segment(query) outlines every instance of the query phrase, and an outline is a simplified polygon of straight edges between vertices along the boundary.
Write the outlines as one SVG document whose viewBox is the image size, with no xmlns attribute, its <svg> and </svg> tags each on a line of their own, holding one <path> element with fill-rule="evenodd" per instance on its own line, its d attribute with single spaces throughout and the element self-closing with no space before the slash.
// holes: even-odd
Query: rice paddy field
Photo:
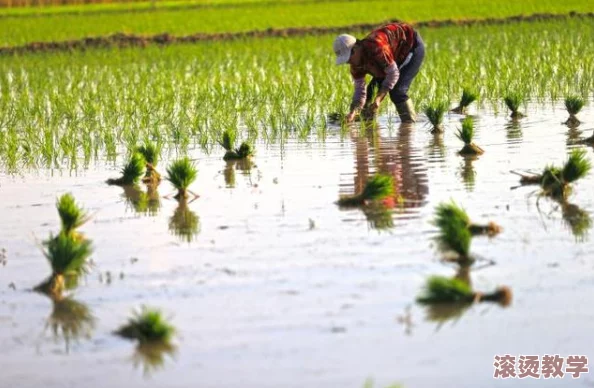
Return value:
<svg viewBox="0 0 594 388">
<path fill-rule="evenodd" d="M 592 223 L 594 180 L 587 161 L 593 161 L 594 107 L 594 22 L 592 2 L 470 2 L 401 2 L 401 9 L 386 1 L 218 1 L 205 3 L 161 3 L 150 11 L 145 3 L 7 9 L 0 11 L 0 46 L 15 47 L 37 41 L 54 42 L 124 32 L 138 34 L 239 32 L 271 28 L 340 26 L 359 37 L 366 33 L 352 25 L 398 19 L 414 21 L 500 18 L 537 12 L 560 15 L 552 18 L 419 28 L 428 55 L 410 93 L 420 116 L 415 124 L 402 124 L 392 104 L 386 99 L 375 122 L 346 124 L 332 118 L 348 111 L 352 89 L 347 67 L 334 66 L 333 33 L 209 40 L 194 43 L 40 51 L 0 57 L 0 386 L 177 387 L 403 387 L 594 386 L 590 372 L 577 377 L 493 379 L 495 355 L 549 355 L 593 357 L 594 253 Z M 468 220 L 458 225 L 451 214 L 436 220 L 436 211 L 452 201 L 465 209 L 473 223 L 489 225 L 488 236 L 475 236 Z M 464 89 L 478 95 L 465 114 L 445 112 L 439 132 L 427 107 L 456 108 Z M 382 200 L 367 199 L 359 206 L 338 206 L 345 196 L 369 192 L 371 182 L 379 182 Z M 568 96 L 585 104 L 575 114 L 581 123 L 568 121 Z M 145 161 L 149 171 L 143 182 L 118 180 L 123 170 L 144 175 Z M 464 157 L 457 153 L 471 141 L 485 153 Z M 154 152 L 138 156 L 139 145 L 154 145 Z M 510 100 L 523 117 L 510 118 Z M 530 178 L 542 173 L 533 186 L 520 184 Z"/>
</svg>

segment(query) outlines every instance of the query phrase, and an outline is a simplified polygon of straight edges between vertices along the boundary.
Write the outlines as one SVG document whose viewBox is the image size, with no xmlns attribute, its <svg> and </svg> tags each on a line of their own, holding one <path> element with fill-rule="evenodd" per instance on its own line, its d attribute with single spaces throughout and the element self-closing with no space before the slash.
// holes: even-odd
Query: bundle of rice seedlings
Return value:
<svg viewBox="0 0 594 388">
<path fill-rule="evenodd" d="M 193 183 L 197 176 L 197 170 L 193 162 L 188 157 L 184 157 L 173 162 L 167 169 L 167 179 L 178 191 L 175 197 L 177 200 L 188 198 L 188 188 L 191 183 Z"/>
<path fill-rule="evenodd" d="M 116 334 L 124 338 L 137 340 L 141 343 L 161 342 L 166 343 L 170 341 L 175 332 L 175 328 L 165 320 L 160 310 L 148 308 L 144 306 L 139 312 L 134 312 L 133 317 L 129 319 L 128 323 L 117 329 Z"/>
<path fill-rule="evenodd" d="M 53 309 L 51 314 L 48 319 L 46 327 L 50 329 L 56 339 L 64 338 L 68 352 L 71 341 L 76 341 L 82 338 L 90 338 L 94 329 L 96 321 L 88 306 L 69 297 L 61 299 L 52 299 L 53 305 Z"/>
<path fill-rule="evenodd" d="M 159 159 L 160 153 L 160 147 L 155 143 L 145 140 L 144 144 L 141 145 L 136 148 L 136 152 L 142 155 L 146 163 L 146 172 L 144 177 L 142 180 L 144 184 L 151 185 L 158 185 L 161 180 L 161 175 L 157 172 L 156 167 Z"/>
<path fill-rule="evenodd" d="M 505 104 L 511 112 L 510 118 L 517 119 L 524 117 L 524 115 L 519 112 L 520 105 L 523 103 L 523 96 L 519 93 L 509 93 L 504 99 Z"/>
<path fill-rule="evenodd" d="M 56 205 L 61 222 L 62 232 L 66 234 L 81 238 L 80 234 L 76 233 L 76 229 L 86 223 L 90 218 L 83 208 L 76 203 L 74 197 L 69 193 L 67 193 L 58 198 Z"/>
<path fill-rule="evenodd" d="M 437 206 L 435 218 L 433 224 L 441 230 L 446 230 L 452 225 L 464 225 L 468 230 L 472 236 L 481 235 L 495 236 L 501 232 L 501 227 L 493 222 L 484 225 L 472 223 L 466 211 L 461 207 L 452 201 L 448 203 L 441 203 Z M 444 239 L 442 239 L 446 246 L 452 246 L 449 242 Z"/>
<path fill-rule="evenodd" d="M 427 305 L 434 304 L 469 303 L 486 301 L 499 303 L 503 306 L 507 306 L 511 303 L 512 295 L 511 289 L 507 287 L 500 287 L 491 293 L 486 293 L 474 292 L 469 285 L 460 280 L 439 276 L 432 276 L 428 279 L 422 294 L 417 299 L 418 303 Z"/>
<path fill-rule="evenodd" d="M 235 134 L 227 129 L 223 134 L 222 139 L 219 143 L 226 151 L 226 152 L 223 158 L 225 161 L 245 159 L 253 156 L 253 152 L 252 148 L 248 142 L 242 142 L 239 148 L 233 149 L 235 141 Z"/>
<path fill-rule="evenodd" d="M 472 142 L 474 135 L 474 120 L 470 117 L 466 117 L 462 123 L 462 128 L 458 130 L 457 136 L 460 140 L 464 142 L 464 146 L 459 152 L 460 155 L 465 156 L 479 155 L 484 153 L 484 150 Z"/>
<path fill-rule="evenodd" d="M 121 186 L 138 184 L 145 172 L 145 167 L 146 163 L 143 156 L 140 153 L 136 152 L 132 154 L 132 155 L 128 163 L 124 167 L 121 172 L 122 176 L 116 179 L 108 179 L 106 184 L 113 185 L 119 185 Z"/>
<path fill-rule="evenodd" d="M 449 216 L 447 220 L 437 220 L 439 229 L 437 240 L 439 248 L 442 252 L 447 253 L 452 252 L 456 254 L 456 260 L 461 263 L 472 261 L 469 250 L 472 238 L 472 235 L 468 226 L 468 222 L 460 218 L 457 216 Z"/>
<path fill-rule="evenodd" d="M 425 107 L 424 112 L 432 126 L 431 133 L 443 133 L 443 124 L 442 126 L 444 116 L 448 109 L 448 102 L 444 101 L 438 101 L 433 105 L 429 105 Z"/>
<path fill-rule="evenodd" d="M 460 114 L 466 114 L 467 107 L 475 101 L 476 101 L 478 97 L 478 93 L 474 91 L 467 88 L 464 88 L 460 102 L 458 106 L 452 110 L 452 112 Z"/>
<path fill-rule="evenodd" d="M 367 202 L 379 201 L 390 196 L 394 195 L 394 182 L 392 177 L 388 175 L 376 174 L 367 181 L 362 192 L 358 194 L 350 196 L 343 196 L 338 201 L 338 205 L 347 207 L 364 205 Z"/>
<path fill-rule="evenodd" d="M 586 176 L 589 172 L 591 168 L 591 163 L 586 157 L 586 151 L 583 149 L 576 149 L 571 152 L 569 157 L 562 168 L 552 165 L 548 166 L 544 169 L 542 174 L 536 174 L 528 175 L 516 173 L 521 176 L 520 184 L 539 184 L 543 190 L 543 193 L 552 197 L 564 199 L 570 194 L 571 188 L 570 184 Z"/>
<path fill-rule="evenodd" d="M 347 115 L 343 113 L 339 112 L 328 113 L 328 120 L 332 123 L 336 124 L 340 124 L 344 123 L 345 120 Z M 356 122 L 360 122 L 361 120 L 361 115 L 356 115 L 354 121 Z"/>
<path fill-rule="evenodd" d="M 571 127 L 578 127 L 581 123 L 579 119 L 575 116 L 578 114 L 585 104 L 585 100 L 578 96 L 569 96 L 565 98 L 565 106 L 569 114 L 569 117 L 564 124 Z"/>
<path fill-rule="evenodd" d="M 87 260 L 92 252 L 91 241 L 78 238 L 70 234 L 62 232 L 55 237 L 51 236 L 49 240 L 43 242 L 44 254 L 50 264 L 52 272 L 51 276 L 45 281 L 36 287 L 35 290 L 59 298 L 64 290 L 73 288 L 77 283 L 79 276 L 86 273 L 88 268 Z"/>
<path fill-rule="evenodd" d="M 200 220 L 197 214 L 189 209 L 186 201 L 182 200 L 179 204 L 169 222 L 169 229 L 172 233 L 183 241 L 189 243 L 193 241 L 195 237 L 200 231 Z"/>
</svg>

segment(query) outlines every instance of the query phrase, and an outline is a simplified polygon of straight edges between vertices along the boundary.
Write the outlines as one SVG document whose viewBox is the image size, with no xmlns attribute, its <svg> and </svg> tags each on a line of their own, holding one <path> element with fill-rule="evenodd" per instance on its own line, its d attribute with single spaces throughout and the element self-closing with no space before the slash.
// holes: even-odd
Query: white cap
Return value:
<svg viewBox="0 0 594 388">
<path fill-rule="evenodd" d="M 353 36 L 347 34 L 343 34 L 338 36 L 335 40 L 333 44 L 333 49 L 337 57 L 336 62 L 337 66 L 348 62 L 349 58 L 350 60 L 351 51 L 356 42 L 356 38 Z"/>
</svg>

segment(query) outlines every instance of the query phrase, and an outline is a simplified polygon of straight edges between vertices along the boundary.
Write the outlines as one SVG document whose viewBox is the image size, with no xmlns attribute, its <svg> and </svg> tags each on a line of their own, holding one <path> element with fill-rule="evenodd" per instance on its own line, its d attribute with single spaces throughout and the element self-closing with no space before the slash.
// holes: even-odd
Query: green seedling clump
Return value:
<svg viewBox="0 0 594 388">
<path fill-rule="evenodd" d="M 445 101 L 440 101 L 442 102 L 437 102 L 433 105 L 426 106 L 424 111 L 429 121 L 433 126 L 431 132 L 432 133 L 443 133 L 443 124 L 442 126 L 444 116 L 448 109 L 449 104 Z"/>
<path fill-rule="evenodd" d="M 89 220 L 88 214 L 76 203 L 74 197 L 68 193 L 61 196 L 57 201 L 56 205 L 61 222 L 62 232 L 69 235 L 77 235 L 76 230 L 78 228 Z"/>
<path fill-rule="evenodd" d="M 113 185 L 117 185 L 121 186 L 138 184 L 141 178 L 145 173 L 145 168 L 146 162 L 142 154 L 136 152 L 132 154 L 132 155 L 128 163 L 124 167 L 121 172 L 122 176 L 116 179 L 108 179 L 106 184 Z"/>
<path fill-rule="evenodd" d="M 456 134 L 459 139 L 464 142 L 464 146 L 459 152 L 460 155 L 465 156 L 471 156 L 483 154 L 484 150 L 472 142 L 474 135 L 474 120 L 470 117 L 466 117 L 462 123 L 462 128 L 458 130 L 457 134 Z"/>
<path fill-rule="evenodd" d="M 517 119 L 524 117 L 524 115 L 519 112 L 520 105 L 523 103 L 523 96 L 519 93 L 509 93 L 504 99 L 505 104 L 511 112 L 510 118 Z"/>
<path fill-rule="evenodd" d="M 512 295 L 511 290 L 507 287 L 499 287 L 495 292 L 486 294 L 474 292 L 468 284 L 463 281 L 456 278 L 452 279 L 440 276 L 431 276 L 428 280 L 423 293 L 417 299 L 418 303 L 427 305 L 436 304 L 465 303 L 469 303 L 485 301 L 496 302 L 506 307 L 511 303 Z"/>
<path fill-rule="evenodd" d="M 172 165 L 167 168 L 167 179 L 178 191 L 175 198 L 179 200 L 188 198 L 188 188 L 195 180 L 197 176 L 197 170 L 193 162 L 188 157 L 184 157 L 175 161 Z"/>
<path fill-rule="evenodd" d="M 584 107 L 585 103 L 584 99 L 578 96 L 569 96 L 565 98 L 565 106 L 570 116 L 565 123 L 567 125 L 571 127 L 576 127 L 581 124 L 580 120 L 576 116 L 581 110 Z"/>
<path fill-rule="evenodd" d="M 146 172 L 144 178 L 142 179 L 145 184 L 152 185 L 158 185 L 161 180 L 161 175 L 157 172 L 156 167 L 158 163 L 160 152 L 160 147 L 155 143 L 145 140 L 144 144 L 141 145 L 136 148 L 136 152 L 142 155 L 146 163 Z"/>
<path fill-rule="evenodd" d="M 476 101 L 478 97 L 478 93 L 472 90 L 465 88 L 464 88 L 460 102 L 458 106 L 452 110 L 452 112 L 460 114 L 466 114 L 467 108 L 467 107 L 475 101 Z"/>
<path fill-rule="evenodd" d="M 36 291 L 42 292 L 54 297 L 60 298 L 63 291 L 75 287 L 80 276 L 87 272 L 88 265 L 87 260 L 93 251 L 90 240 L 81 239 L 66 233 L 62 232 L 54 237 L 50 235 L 50 239 L 43 243 L 44 250 L 44 254 L 50 264 L 52 271 L 51 276 L 45 281 L 35 288 Z"/>
<path fill-rule="evenodd" d="M 362 192 L 352 196 L 347 196 L 341 197 L 338 201 L 338 206 L 360 206 L 368 202 L 378 201 L 394 195 L 394 182 L 392 177 L 387 175 L 378 174 L 369 178 Z"/>
<path fill-rule="evenodd" d="M 115 333 L 125 338 L 137 340 L 141 343 L 166 342 L 170 341 L 175 332 L 175 328 L 166 321 L 159 310 L 143 307 L 140 312 L 135 312 L 133 317 Z"/>
<path fill-rule="evenodd" d="M 539 184 L 543 190 L 543 194 L 560 199 L 566 199 L 571 192 L 571 188 L 570 184 L 586 176 L 591 169 L 591 163 L 586 157 L 586 151 L 582 149 L 576 149 L 571 152 L 569 157 L 562 168 L 554 166 L 548 166 L 544 169 L 542 174 L 526 175 L 519 174 L 521 177 L 520 184 Z"/>
<path fill-rule="evenodd" d="M 225 150 L 226 152 L 223 158 L 225 161 L 245 159 L 253 156 L 253 152 L 252 148 L 248 142 L 242 142 L 239 148 L 233 149 L 235 141 L 235 134 L 228 130 L 223 133 L 222 140 L 218 142 Z"/>
<path fill-rule="evenodd" d="M 501 232 L 501 227 L 493 222 L 489 222 L 488 224 L 484 225 L 472 223 L 466 211 L 453 202 L 447 203 L 441 203 L 437 206 L 435 219 L 432 223 L 441 230 L 444 230 L 452 224 L 457 225 L 465 225 L 472 236 L 482 235 L 495 236 Z M 449 246 L 450 244 L 445 244 Z"/>
</svg>

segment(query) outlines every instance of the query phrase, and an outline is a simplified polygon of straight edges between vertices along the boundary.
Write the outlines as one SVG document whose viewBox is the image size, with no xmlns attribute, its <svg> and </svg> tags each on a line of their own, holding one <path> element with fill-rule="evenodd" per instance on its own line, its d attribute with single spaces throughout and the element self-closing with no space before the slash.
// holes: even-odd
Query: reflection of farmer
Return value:
<svg viewBox="0 0 594 388">
<path fill-rule="evenodd" d="M 347 116 L 347 122 L 353 121 L 357 113 L 363 109 L 362 114 L 367 118 L 372 118 L 378 110 L 380 104 L 388 93 L 397 110 L 402 122 L 413 122 L 415 118 L 414 108 L 407 94 L 409 88 L 423 61 L 425 52 L 422 39 L 412 27 L 403 23 L 392 23 L 370 33 L 365 39 L 359 40 L 350 35 L 344 34 L 337 37 L 334 42 L 333 48 L 337 57 L 336 64 L 349 63 L 355 89 L 349 114 Z M 365 81 L 365 74 L 369 74 L 374 77 L 366 88 Z"/>
<path fill-rule="evenodd" d="M 370 174 L 370 159 L 376 162 L 375 168 L 376 172 L 392 176 L 395 184 L 394 192 L 404 200 L 403 207 L 408 208 L 420 208 L 426 205 L 426 200 L 429 190 L 427 178 L 427 171 L 423 161 L 415 155 L 416 153 L 411 144 L 411 133 L 413 129 L 412 124 L 402 124 L 399 129 L 397 137 L 382 137 L 378 135 L 376 142 L 370 143 L 373 139 L 358 136 L 353 138 L 355 142 L 356 174 L 354 178 L 355 182 L 355 192 L 361 192 Z M 370 156 L 370 150 L 375 154 Z"/>
</svg>

